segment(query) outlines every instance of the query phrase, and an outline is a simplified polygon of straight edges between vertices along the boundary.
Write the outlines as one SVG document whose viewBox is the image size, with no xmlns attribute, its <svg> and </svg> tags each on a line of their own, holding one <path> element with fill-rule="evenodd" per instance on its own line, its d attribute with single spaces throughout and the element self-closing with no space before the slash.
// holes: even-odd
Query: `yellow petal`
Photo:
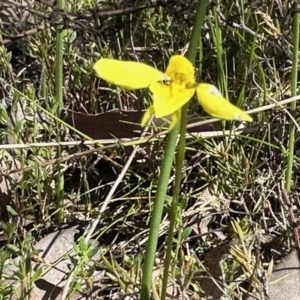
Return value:
<svg viewBox="0 0 300 300">
<path fill-rule="evenodd" d="M 124 88 L 132 90 L 144 88 L 148 87 L 152 83 L 154 82 L 168 79 L 167 75 L 152 67 L 142 63 L 137 62 L 116 60 L 112 59 L 104 58 L 97 61 L 93 67 L 99 77 L 109 82 Z"/>
<path fill-rule="evenodd" d="M 170 58 L 169 63 L 166 70 L 166 74 L 170 77 L 173 82 L 181 85 L 185 86 L 194 82 L 194 68 L 192 64 L 188 59 L 181 55 L 175 55 Z"/>
<path fill-rule="evenodd" d="M 149 88 L 153 95 L 153 105 L 156 117 L 159 118 L 170 115 L 178 110 L 191 99 L 195 91 L 194 89 L 186 89 L 181 86 L 174 83 L 170 85 L 167 85 L 156 82 L 156 83 L 151 84 Z"/>
<path fill-rule="evenodd" d="M 220 92 L 214 85 L 202 83 L 197 86 L 196 91 L 197 97 L 199 102 L 205 111 L 210 115 L 217 118 L 227 120 L 236 120 L 252 122 L 253 120 L 251 116 L 239 108 L 235 106 L 228 101 L 222 96 Z"/>
</svg>

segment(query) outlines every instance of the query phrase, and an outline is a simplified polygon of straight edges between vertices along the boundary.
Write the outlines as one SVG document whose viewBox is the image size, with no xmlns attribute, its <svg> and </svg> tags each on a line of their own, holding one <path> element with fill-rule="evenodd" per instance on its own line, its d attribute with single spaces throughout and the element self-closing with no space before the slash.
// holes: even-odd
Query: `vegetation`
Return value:
<svg viewBox="0 0 300 300">
<path fill-rule="evenodd" d="M 170 57 L 175 54 L 186 54 L 198 1 L 141 1 L 84 0 L 58 1 L 58 5 L 42 0 L 30 2 L 9 0 L 0 3 L 0 115 L 1 127 L 0 214 L 1 224 L 0 247 L 0 299 L 34 299 L 35 283 L 64 259 L 68 260 L 64 284 L 59 291 L 62 299 L 78 299 L 77 293 L 87 293 L 90 299 L 118 299 L 125 295 L 139 298 L 146 245 L 154 199 L 157 192 L 166 141 L 166 124 L 157 121 L 138 137 L 128 136 L 127 127 L 139 129 L 140 119 L 128 119 L 124 126 L 113 125 L 107 117 L 104 124 L 91 117 L 100 113 L 104 116 L 113 110 L 141 112 L 150 106 L 152 96 L 145 90 L 131 92 L 107 83 L 96 76 L 92 66 L 102 57 L 139 61 L 165 71 Z M 295 246 L 293 230 L 299 207 L 298 167 L 300 155 L 299 151 L 297 103 L 299 28 L 297 9 L 290 1 L 240 1 L 212 1 L 207 6 L 195 63 L 197 82 L 213 83 L 234 104 L 253 113 L 253 123 L 212 120 L 193 99 L 188 106 L 188 129 L 181 173 L 182 180 L 175 179 L 176 165 L 172 166 L 160 227 L 153 274 L 152 297 L 159 300 L 162 292 L 162 277 L 171 209 L 175 213 L 172 252 L 167 293 L 194 299 L 244 299 L 253 292 L 262 290 L 274 264 Z M 42 257 L 34 245 L 51 232 L 65 229 L 66 225 L 79 227 L 79 237 L 74 238 L 73 248 L 51 263 Z M 72 119 L 78 111 L 83 117 L 81 125 L 74 128 Z M 178 188 L 180 194 L 174 211 L 173 195 Z M 7 267 L 13 260 L 14 268 L 10 273 Z M 101 272 L 101 277 L 93 277 L 97 270 Z"/>
</svg>

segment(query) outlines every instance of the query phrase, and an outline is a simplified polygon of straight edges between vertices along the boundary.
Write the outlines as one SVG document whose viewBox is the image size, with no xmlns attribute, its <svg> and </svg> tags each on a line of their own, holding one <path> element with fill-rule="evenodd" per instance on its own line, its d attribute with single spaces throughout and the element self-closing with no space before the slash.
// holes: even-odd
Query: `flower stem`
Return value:
<svg viewBox="0 0 300 300">
<path fill-rule="evenodd" d="M 167 247 L 165 261 L 164 266 L 164 270 L 162 286 L 162 291 L 161 300 L 163 300 L 166 298 L 166 294 L 168 281 L 169 267 L 171 262 L 173 241 L 174 233 L 174 229 L 176 221 L 176 216 L 178 205 L 178 201 L 180 193 L 181 182 L 182 178 L 182 168 L 185 155 L 187 117 L 188 103 L 182 107 L 181 120 L 180 137 L 176 159 L 176 163 L 175 186 L 174 188 L 172 205 L 170 211 L 170 222 L 167 241 Z M 188 50 L 186 56 L 194 65 L 199 44 L 202 26 L 208 2 L 208 0 L 198 0 L 197 10 L 195 16 L 193 27 L 192 31 Z M 179 244 L 178 242 L 175 253 L 174 261 L 177 261 L 177 259 L 179 248 Z M 173 277 L 175 274 L 175 268 L 173 268 Z"/>
<path fill-rule="evenodd" d="M 167 191 L 168 184 L 173 163 L 178 133 L 179 133 L 179 124 L 177 124 L 172 131 L 168 134 L 166 147 L 164 152 L 164 156 L 162 164 L 162 168 L 158 182 L 158 186 L 156 196 L 154 202 L 151 218 L 149 236 L 147 243 L 145 256 L 145 260 L 143 268 L 143 275 L 141 285 L 141 291 L 140 300 L 149 300 L 150 296 L 152 281 L 152 272 L 154 264 L 155 255 L 157 247 L 157 242 L 162 215 L 164 203 Z"/>
</svg>

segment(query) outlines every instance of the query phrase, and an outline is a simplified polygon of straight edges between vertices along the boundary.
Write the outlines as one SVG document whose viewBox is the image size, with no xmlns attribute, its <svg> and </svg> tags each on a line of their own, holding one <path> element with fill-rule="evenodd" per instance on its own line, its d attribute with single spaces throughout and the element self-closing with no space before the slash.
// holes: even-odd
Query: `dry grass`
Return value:
<svg viewBox="0 0 300 300">
<path fill-rule="evenodd" d="M 45 144 L 58 139 L 66 142 L 81 139 L 83 134 L 70 134 L 55 113 L 57 104 L 54 95 L 55 33 L 56 14 L 64 16 L 67 33 L 64 46 L 64 101 L 65 109 L 93 114 L 113 109 L 134 110 L 144 109 L 150 101 L 149 95 L 141 92 L 133 94 L 109 85 L 95 77 L 91 65 L 101 56 L 143 61 L 164 70 L 171 54 L 184 52 L 189 38 L 195 1 L 169 1 L 163 6 L 158 3 L 151 8 L 150 1 L 113 1 L 73 0 L 68 3 L 67 12 L 62 12 L 42 1 L 34 1 L 27 8 L 9 1 L 1 4 L 1 38 L 4 45 L 0 46 L 0 114 L 2 144 L 42 143 L 39 147 L 27 149 L 1 149 L 1 177 L 3 181 L 0 210 L 2 236 L 0 262 L 2 266 L 14 255 L 29 259 L 33 254 L 28 245 L 35 242 L 36 233 L 45 228 L 58 226 L 56 219 L 56 197 L 55 180 L 58 170 L 64 174 L 64 219 L 66 223 L 84 220 L 89 222 L 96 217 L 106 197 L 128 160 L 126 149 L 117 140 L 109 150 L 94 152 L 94 146 L 60 146 L 60 153 L 65 159 L 58 161 L 58 148 Z M 292 224 L 283 192 L 287 165 L 288 124 L 293 121 L 286 108 L 278 107 L 255 115 L 251 133 L 202 138 L 195 134 L 188 139 L 186 163 L 183 172 L 181 208 L 183 212 L 174 235 L 182 237 L 177 242 L 180 252 L 180 259 L 175 267 L 177 289 L 191 299 L 200 299 L 208 296 L 203 279 L 213 276 L 229 299 L 239 299 L 254 288 L 259 289 L 268 275 L 268 264 L 272 258 L 276 261 L 293 247 Z M 202 81 L 214 83 L 235 103 L 249 109 L 289 98 L 292 58 L 292 12 L 288 1 L 270 1 L 265 4 L 248 4 L 241 0 L 237 2 L 227 1 L 209 6 L 202 37 L 202 48 L 195 67 L 202 70 Z M 96 236 L 101 243 L 102 255 L 98 262 L 106 277 L 105 283 L 98 287 L 98 298 L 105 298 L 114 293 L 134 294 L 138 291 L 141 266 L 149 222 L 149 211 L 156 188 L 164 142 L 163 138 L 147 143 L 144 149 L 143 163 L 134 160 L 109 202 L 98 226 Z M 299 140 L 296 132 L 295 157 L 292 187 L 289 197 L 293 203 L 296 216 L 299 206 L 298 170 L 299 166 Z M 167 207 L 162 224 L 157 264 L 158 270 L 164 255 L 164 238 L 168 224 Z M 233 130 L 240 124 L 219 122 L 214 125 L 216 130 Z M 197 115 L 195 122 L 203 120 L 204 113 L 195 102 L 190 105 L 190 110 Z M 10 299 L 12 284 L 0 286 L 1 299 Z M 21 282 L 29 270 L 19 267 L 19 276 L 14 276 L 14 282 Z M 82 245 L 75 252 L 89 253 L 86 246 Z M 0 281 L 5 282 L 5 272 L 0 268 Z M 80 264 L 73 282 L 84 268 Z M 19 19 L 15 21 L 9 8 L 13 9 Z M 80 156 L 73 155 L 87 150 L 93 150 Z M 120 10 L 142 6 L 129 12 Z M 77 290 L 76 284 L 71 284 L 70 289 Z M 172 183 L 170 179 L 169 191 L 171 196 Z M 39 25 L 38 32 L 30 32 Z M 16 168 L 21 171 L 16 174 L 12 172 Z"/>
</svg>

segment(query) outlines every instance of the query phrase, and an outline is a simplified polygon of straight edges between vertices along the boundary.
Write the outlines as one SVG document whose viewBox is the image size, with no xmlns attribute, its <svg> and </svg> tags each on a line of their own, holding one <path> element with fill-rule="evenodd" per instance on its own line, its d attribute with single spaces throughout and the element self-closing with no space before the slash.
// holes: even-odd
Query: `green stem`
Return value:
<svg viewBox="0 0 300 300">
<path fill-rule="evenodd" d="M 298 72 L 298 61 L 299 39 L 300 30 L 299 25 L 299 12 L 295 12 L 294 16 L 293 31 L 293 63 L 292 67 L 291 90 L 291 97 L 296 96 L 297 92 Z M 286 176 L 286 182 L 285 187 L 287 192 L 290 192 L 292 181 L 292 176 L 294 160 L 294 156 L 295 134 L 295 129 L 296 127 L 293 121 L 291 119 L 289 127 L 289 145 L 288 150 L 289 148 Z M 296 106 L 296 102 L 292 102 L 290 106 L 290 111 L 294 117 L 295 116 Z M 299 8 L 299 4 L 296 4 L 295 11 Z"/>
<path fill-rule="evenodd" d="M 141 291 L 140 300 L 149 300 L 150 296 L 152 281 L 152 272 L 154 264 L 155 255 L 157 247 L 157 240 L 159 233 L 159 229 L 162 216 L 163 208 L 165 199 L 172 166 L 176 147 L 177 138 L 179 131 L 179 123 L 168 135 L 166 147 L 165 149 L 160 176 L 158 182 L 158 186 L 156 196 L 154 201 L 153 210 L 151 216 L 149 236 L 147 243 L 145 256 L 145 260 L 143 268 L 143 275 L 141 285 Z"/>
<path fill-rule="evenodd" d="M 56 66 L 55 73 L 55 99 L 57 107 L 56 111 L 58 117 L 63 107 L 63 47 L 64 31 L 61 30 L 61 27 L 58 27 L 56 35 L 56 57 L 55 68 Z M 57 168 L 57 173 L 55 181 L 56 181 L 56 196 L 57 218 L 58 222 L 63 222 L 63 211 L 64 189 L 64 177 L 61 171 L 60 165 Z M 58 0 L 58 8 L 63 9 L 65 8 L 65 0 Z M 57 154 L 59 158 L 61 154 L 61 149 L 59 146 Z M 57 139 L 60 140 L 60 138 L 58 135 Z"/>
<path fill-rule="evenodd" d="M 172 256 L 172 249 L 173 243 L 174 231 L 176 220 L 176 216 L 180 191 L 182 176 L 182 168 L 185 155 L 186 141 L 186 133 L 187 119 L 188 103 L 182 107 L 182 111 L 181 113 L 182 117 L 181 122 L 180 137 L 176 159 L 176 163 L 175 186 L 174 188 L 172 205 L 170 211 L 170 222 L 167 241 L 167 247 L 165 261 L 164 266 L 164 270 L 162 286 L 162 291 L 161 300 L 165 300 L 166 296 L 168 280 L 169 268 Z M 198 0 L 198 3 L 196 12 L 192 31 L 188 50 L 186 56 L 190 61 L 194 64 L 200 40 L 201 32 L 202 27 L 206 10 L 208 4 L 208 0 Z M 178 260 L 177 259 L 179 248 L 178 244 L 175 253 L 174 261 Z M 175 272 L 175 268 L 174 267 L 172 272 Z M 173 277 L 175 274 L 173 273 Z"/>
<path fill-rule="evenodd" d="M 61 110 L 63 107 L 63 45 L 64 31 L 61 30 L 60 26 L 58 29 L 57 27 L 56 40 L 56 60 L 55 65 L 56 63 L 55 76 L 55 97 L 57 104 L 57 114 L 59 115 Z M 65 1 L 63 0 L 58 0 L 58 8 L 63 9 L 65 8 Z"/>
</svg>

